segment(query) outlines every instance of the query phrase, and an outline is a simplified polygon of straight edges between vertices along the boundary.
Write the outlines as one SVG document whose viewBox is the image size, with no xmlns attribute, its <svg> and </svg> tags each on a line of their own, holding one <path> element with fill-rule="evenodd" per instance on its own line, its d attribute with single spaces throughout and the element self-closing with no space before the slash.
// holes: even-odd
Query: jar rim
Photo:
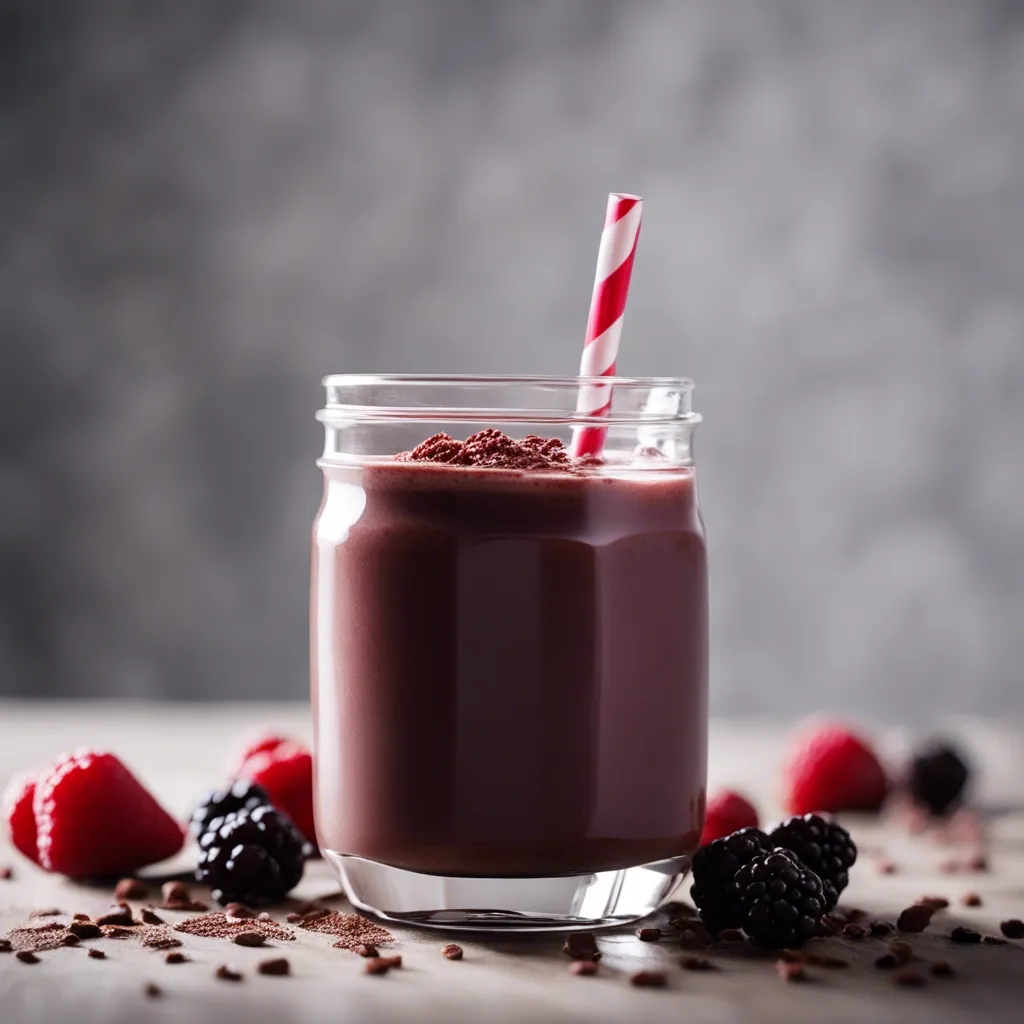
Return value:
<svg viewBox="0 0 1024 1024">
<path fill-rule="evenodd" d="M 665 376 L 604 376 L 521 374 L 484 375 L 480 374 L 444 374 L 408 373 L 397 374 L 363 373 L 327 374 L 320 380 L 324 387 L 347 387 L 388 384 L 418 386 L 456 385 L 469 386 L 535 385 L 539 387 L 573 389 L 590 385 L 610 385 L 616 388 L 649 389 L 661 386 L 690 391 L 696 387 L 693 378 Z"/>
</svg>

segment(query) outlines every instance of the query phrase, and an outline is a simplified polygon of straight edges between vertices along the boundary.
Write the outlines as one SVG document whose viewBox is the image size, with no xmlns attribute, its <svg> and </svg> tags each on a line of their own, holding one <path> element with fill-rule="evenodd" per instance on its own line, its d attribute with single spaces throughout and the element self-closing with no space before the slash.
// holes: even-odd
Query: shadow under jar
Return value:
<svg viewBox="0 0 1024 1024">
<path fill-rule="evenodd" d="M 708 616 L 706 546 L 696 494 L 691 439 L 700 417 L 691 410 L 692 382 L 676 378 L 612 379 L 610 416 L 591 420 L 574 413 L 581 378 L 369 376 L 326 377 L 323 500 L 313 528 L 311 639 L 318 842 L 355 906 L 387 919 L 449 928 L 504 929 L 584 928 L 638 919 L 665 902 L 687 870 L 703 826 L 706 774 Z M 590 426 L 607 428 L 602 458 L 537 469 L 487 468 L 395 459 L 438 431 L 462 438 L 486 428 L 571 442 L 572 431 Z"/>
</svg>

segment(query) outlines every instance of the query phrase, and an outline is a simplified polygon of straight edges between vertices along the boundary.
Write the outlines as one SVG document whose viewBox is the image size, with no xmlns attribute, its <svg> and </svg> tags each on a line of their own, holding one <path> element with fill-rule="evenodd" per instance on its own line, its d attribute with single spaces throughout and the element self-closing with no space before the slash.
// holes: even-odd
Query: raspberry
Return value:
<svg viewBox="0 0 1024 1024">
<path fill-rule="evenodd" d="M 919 751 L 910 762 L 906 787 L 914 803 L 926 809 L 932 814 L 938 816 L 944 815 L 959 803 L 969 777 L 969 768 L 956 750 L 949 745 L 934 743 Z"/>
<path fill-rule="evenodd" d="M 141 867 L 170 858 L 181 849 L 185 838 L 180 826 L 112 753 L 88 750 L 60 758 L 40 779 L 36 787 L 33 806 L 37 829 L 37 847 L 40 866 L 73 878 L 95 879 L 127 875 Z"/>
<path fill-rule="evenodd" d="M 738 891 L 734 882 L 737 871 L 750 861 L 768 851 L 767 836 L 758 829 L 746 828 L 702 847 L 694 855 L 692 868 L 694 883 L 691 889 L 691 895 L 708 930 L 714 934 L 729 928 L 739 927 L 742 922 Z"/>
<path fill-rule="evenodd" d="M 223 905 L 237 901 L 251 906 L 270 903 L 281 898 L 301 880 L 310 848 L 288 817 L 268 804 L 251 809 L 243 809 L 213 820 L 201 838 L 196 879 L 211 886 L 213 898 Z"/>
<path fill-rule="evenodd" d="M 758 816 L 755 808 L 742 796 L 732 791 L 723 791 L 708 803 L 700 845 L 704 846 L 718 839 L 726 837 L 743 828 L 756 828 L 759 824 Z"/>
<path fill-rule="evenodd" d="M 791 814 L 803 814 L 816 811 L 879 810 L 887 792 L 887 782 L 884 770 L 875 753 L 865 741 L 842 726 L 825 724 L 798 739 L 784 771 L 787 807 Z"/>
<path fill-rule="evenodd" d="M 214 790 L 207 793 L 194 810 L 190 824 L 191 834 L 198 840 L 208 829 L 212 821 L 233 812 L 244 809 L 254 809 L 259 806 L 271 804 L 271 800 L 263 788 L 246 780 L 238 780 L 225 790 Z"/>
<path fill-rule="evenodd" d="M 259 785 L 269 796 L 271 803 L 291 819 L 305 838 L 312 843 L 316 844 L 313 807 L 313 771 L 312 758 L 308 749 L 296 742 L 284 742 L 270 749 L 264 749 L 246 760 L 239 772 L 241 777 Z"/>
<path fill-rule="evenodd" d="M 738 890 L 744 930 L 751 939 L 762 947 L 772 949 L 798 947 L 815 934 L 824 909 L 820 879 L 814 872 L 803 866 L 788 850 L 776 849 L 752 860 L 737 872 L 734 882 Z"/>
<path fill-rule="evenodd" d="M 12 845 L 33 862 L 38 863 L 37 836 L 33 804 L 36 782 L 35 778 L 26 774 L 13 777 L 5 789 L 2 799 L 3 811 Z"/>
<path fill-rule="evenodd" d="M 826 911 L 834 908 L 840 894 L 848 885 L 848 870 L 856 862 L 857 850 L 848 832 L 839 825 L 814 814 L 807 814 L 801 817 L 792 817 L 775 828 L 769 835 L 770 844 L 788 850 L 806 867 L 816 874 L 822 883 Z"/>
</svg>

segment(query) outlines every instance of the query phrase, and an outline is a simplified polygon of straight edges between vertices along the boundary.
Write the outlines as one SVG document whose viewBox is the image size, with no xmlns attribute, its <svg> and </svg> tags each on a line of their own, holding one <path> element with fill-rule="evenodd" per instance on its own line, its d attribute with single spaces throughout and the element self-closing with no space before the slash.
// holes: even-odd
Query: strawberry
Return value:
<svg viewBox="0 0 1024 1024">
<path fill-rule="evenodd" d="M 246 762 L 262 753 L 271 752 L 281 746 L 294 743 L 290 738 L 271 733 L 253 740 L 229 766 L 229 776 L 234 779 L 242 776 Z"/>
<path fill-rule="evenodd" d="M 60 758 L 38 781 L 34 798 L 39 863 L 46 869 L 81 879 L 113 877 L 129 874 L 139 868 L 171 857 L 182 848 L 185 836 L 181 827 L 113 754 L 90 749 Z"/>
<path fill-rule="evenodd" d="M 35 777 L 23 773 L 11 779 L 4 792 L 2 799 L 3 814 L 7 823 L 10 840 L 16 849 L 33 862 L 38 863 L 36 825 L 33 809 L 33 803 L 36 785 Z"/>
<path fill-rule="evenodd" d="M 865 740 L 842 725 L 825 723 L 814 727 L 797 738 L 784 769 L 785 800 L 789 813 L 796 815 L 822 811 L 833 812 L 848 810 L 879 810 L 884 800 L 888 786 L 885 772 L 876 754 Z"/>
<path fill-rule="evenodd" d="M 743 828 L 751 827 L 756 828 L 759 824 L 757 811 L 749 801 L 736 792 L 725 790 L 716 795 L 707 805 L 704 827 L 699 845 L 704 846 L 715 840 L 726 837 Z"/>
<path fill-rule="evenodd" d="M 306 747 L 296 742 L 287 741 L 271 748 L 259 751 L 248 758 L 241 767 L 239 775 L 263 787 L 275 807 L 289 816 L 307 840 L 316 845 L 313 810 L 313 773 L 312 756 Z"/>
</svg>

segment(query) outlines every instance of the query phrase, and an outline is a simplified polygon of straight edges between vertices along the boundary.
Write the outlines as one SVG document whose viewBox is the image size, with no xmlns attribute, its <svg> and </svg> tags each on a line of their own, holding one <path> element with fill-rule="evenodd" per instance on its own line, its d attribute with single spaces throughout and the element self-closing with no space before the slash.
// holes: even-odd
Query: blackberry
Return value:
<svg viewBox="0 0 1024 1024">
<path fill-rule="evenodd" d="M 857 850 L 848 832 L 839 825 L 813 813 L 787 819 L 771 832 L 769 838 L 772 846 L 780 847 L 793 853 L 802 865 L 810 869 L 820 879 L 827 912 L 836 906 L 839 896 L 848 884 L 848 870 L 856 862 Z"/>
<path fill-rule="evenodd" d="M 222 905 L 232 902 L 254 905 L 267 904 L 281 898 L 297 884 L 303 875 L 304 863 L 312 851 L 289 818 L 267 803 L 251 809 L 244 808 L 212 821 L 200 839 L 196 879 L 210 886 L 213 898 Z"/>
<path fill-rule="evenodd" d="M 691 895 L 703 921 L 710 932 L 715 934 L 726 929 L 740 927 L 742 919 L 739 903 L 739 894 L 734 882 L 737 871 L 754 858 L 768 851 L 768 839 L 764 832 L 755 828 L 744 828 L 700 848 L 694 856 L 692 867 L 694 884 L 691 889 Z"/>
<path fill-rule="evenodd" d="M 944 815 L 959 803 L 969 776 L 969 768 L 955 749 L 949 745 L 935 743 L 917 753 L 910 762 L 907 781 L 907 789 L 914 803 L 925 808 L 932 814 L 938 816 Z"/>
<path fill-rule="evenodd" d="M 821 881 L 815 873 L 800 863 L 790 851 L 777 848 L 752 860 L 737 872 L 735 881 L 739 894 L 744 931 L 758 945 L 768 949 L 797 948 L 816 933 L 818 924 L 825 911 Z"/>
<path fill-rule="evenodd" d="M 193 812 L 190 823 L 190 833 L 198 840 L 209 828 L 212 822 L 229 814 L 244 809 L 252 810 L 261 805 L 272 804 L 269 795 L 261 786 L 246 780 L 238 780 L 226 789 L 209 791 L 200 801 Z"/>
</svg>

